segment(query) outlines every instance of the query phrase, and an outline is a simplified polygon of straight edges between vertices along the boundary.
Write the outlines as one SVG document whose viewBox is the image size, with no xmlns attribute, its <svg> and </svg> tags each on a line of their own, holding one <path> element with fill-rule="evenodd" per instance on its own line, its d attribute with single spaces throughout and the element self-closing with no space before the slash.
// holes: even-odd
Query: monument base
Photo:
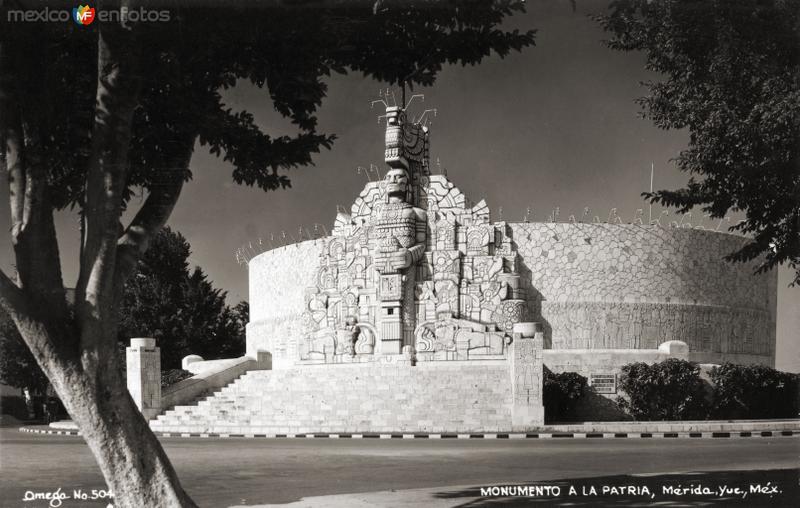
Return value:
<svg viewBox="0 0 800 508">
<path fill-rule="evenodd" d="M 512 431 L 522 431 L 543 426 L 545 422 L 544 405 L 540 405 L 538 406 L 514 406 L 512 410 Z"/>
</svg>

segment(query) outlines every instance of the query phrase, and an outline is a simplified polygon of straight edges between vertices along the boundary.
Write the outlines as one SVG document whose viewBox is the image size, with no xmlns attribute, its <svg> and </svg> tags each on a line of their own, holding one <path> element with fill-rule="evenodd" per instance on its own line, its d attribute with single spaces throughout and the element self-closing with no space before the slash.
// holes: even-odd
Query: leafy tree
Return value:
<svg viewBox="0 0 800 508">
<path fill-rule="evenodd" d="M 244 334 L 247 316 L 241 317 L 239 309 L 246 308 L 246 302 L 232 309 L 225 302 L 226 292 L 214 288 L 200 268 L 196 267 L 190 272 L 188 261 L 190 246 L 183 236 L 167 227 L 161 230 L 137 266 L 137 271 L 126 283 L 119 313 L 119 341 L 126 346 L 131 337 L 143 336 L 156 338 L 161 351 L 162 370 L 179 369 L 184 356 L 197 353 L 207 359 L 223 358 L 241 356 L 245 348 Z"/>
<path fill-rule="evenodd" d="M 688 361 L 671 358 L 662 362 L 651 364 L 637 362 L 623 366 L 619 384 L 619 389 L 627 394 L 628 398 L 620 398 L 618 402 L 621 408 L 627 411 L 637 420 L 685 420 L 705 417 L 704 405 L 705 390 L 698 365 Z"/>
<path fill-rule="evenodd" d="M 115 354 L 124 284 L 172 211 L 185 182 L 191 177 L 190 160 L 196 141 L 233 165 L 234 182 L 269 190 L 289 186 L 285 170 L 311 163 L 311 154 L 331 146 L 334 137 L 316 131 L 316 112 L 326 92 L 325 78 L 332 72 L 357 72 L 391 84 L 430 85 L 445 63 L 476 64 L 493 52 L 502 56 L 533 44 L 533 34 L 499 29 L 504 18 L 523 7 L 521 0 L 381 1 L 237 2 L 225 6 L 224 16 L 214 9 L 175 7 L 169 22 L 137 23 L 125 18 L 83 26 L 72 23 L 9 23 L 9 3 L 0 3 L 0 165 L 8 173 L 12 239 L 17 269 L 16 280 L 0 272 L 0 301 L 80 429 L 120 507 L 195 506 L 178 481 L 168 458 L 129 396 Z M 233 86 L 243 79 L 262 89 L 278 113 L 290 119 L 298 130 L 291 136 L 272 137 L 262 132 L 249 111 L 233 111 L 224 104 L 219 90 Z M 79 266 L 74 312 L 67 307 L 52 212 L 74 206 L 82 218 Z M 122 214 L 137 188 L 148 196 L 128 224 L 121 224 Z M 100 2 L 100 11 L 118 9 L 119 3 Z M 132 11 L 140 6 L 137 1 L 125 3 Z"/>
<path fill-rule="evenodd" d="M 45 395 L 49 384 L 48 380 L 39 366 L 8 315 L 0 309 L 0 382 L 21 389 L 30 415 L 33 411 L 33 397 Z"/>
<path fill-rule="evenodd" d="M 745 212 L 747 219 L 731 228 L 754 236 L 753 240 L 726 257 L 732 261 L 746 261 L 760 258 L 758 271 L 765 271 L 784 262 L 797 271 L 793 283 L 800 283 L 800 27 L 800 8 L 795 0 L 614 0 L 608 14 L 597 18 L 610 34 L 609 48 L 622 51 L 643 51 L 646 56 L 646 69 L 660 73 L 662 78 L 645 82 L 650 94 L 638 100 L 645 116 L 663 129 L 687 129 L 690 145 L 675 158 L 679 168 L 692 175 L 684 188 L 644 194 L 650 201 L 676 207 L 685 212 L 697 205 L 713 217 L 722 218 L 729 210 Z"/>
</svg>

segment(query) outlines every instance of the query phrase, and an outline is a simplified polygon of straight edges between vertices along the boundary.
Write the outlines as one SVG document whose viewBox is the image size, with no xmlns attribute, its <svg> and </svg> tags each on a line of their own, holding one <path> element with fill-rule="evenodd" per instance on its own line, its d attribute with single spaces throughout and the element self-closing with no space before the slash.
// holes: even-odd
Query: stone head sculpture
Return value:
<svg viewBox="0 0 800 508">
<path fill-rule="evenodd" d="M 386 196 L 389 198 L 397 198 L 403 201 L 408 201 L 408 191 L 409 187 L 408 182 L 408 173 L 405 169 L 399 168 L 393 168 L 388 171 L 384 179 L 386 182 Z"/>
</svg>

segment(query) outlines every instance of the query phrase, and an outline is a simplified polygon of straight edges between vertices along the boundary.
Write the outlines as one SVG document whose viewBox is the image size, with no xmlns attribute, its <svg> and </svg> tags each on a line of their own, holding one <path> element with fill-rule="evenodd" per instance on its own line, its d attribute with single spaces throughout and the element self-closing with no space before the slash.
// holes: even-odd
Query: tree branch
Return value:
<svg viewBox="0 0 800 508">
<path fill-rule="evenodd" d="M 23 291 L 12 281 L 4 271 L 0 270 L 0 307 L 11 317 L 19 316 L 27 313 L 27 308 Z"/>
<path fill-rule="evenodd" d="M 119 221 L 122 209 L 123 195 L 127 180 L 133 112 L 138 102 L 141 79 L 140 69 L 140 45 L 136 30 L 116 23 L 104 23 L 99 26 L 98 57 L 98 78 L 91 154 L 88 165 L 86 190 L 85 223 L 85 242 L 76 296 L 77 311 L 81 333 L 81 348 L 86 362 L 102 362 L 113 353 L 116 334 L 115 296 L 114 279 Z M 84 365 L 90 371 L 92 366 Z"/>
<path fill-rule="evenodd" d="M 43 86 L 38 83 L 26 85 L 24 98 L 17 83 L 27 82 L 29 77 L 41 75 L 45 64 L 44 51 L 38 51 L 24 59 L 19 58 L 9 42 L 5 42 L 0 49 L 0 139 L 4 141 L 2 149 L 5 153 L 4 165 L 8 173 L 9 197 L 12 223 L 11 234 L 16 258 L 19 286 L 30 292 L 28 296 L 49 309 L 55 319 L 63 317 L 66 311 L 56 235 L 43 156 L 46 122 L 43 113 L 46 109 Z"/>
<path fill-rule="evenodd" d="M 100 27 L 97 97 L 92 144 L 92 152 L 88 166 L 85 214 L 85 242 L 80 276 L 77 291 L 79 302 L 85 300 L 93 306 L 109 302 L 105 298 L 113 293 L 114 270 L 119 218 L 121 214 L 123 193 L 126 183 L 133 111 L 137 103 L 141 77 L 138 71 L 138 42 L 131 30 L 108 22 Z"/>
<path fill-rule="evenodd" d="M 11 231 L 12 237 L 17 237 L 22 224 L 22 215 L 24 203 L 24 175 L 21 164 L 22 154 L 22 138 L 19 106 L 12 97 L 13 83 L 13 71 L 9 52 L 8 43 L 0 43 L 0 156 L 3 167 L 8 173 L 9 197 L 11 212 Z"/>
<path fill-rule="evenodd" d="M 183 139 L 175 141 L 172 148 L 173 156 L 168 159 L 168 166 L 158 171 L 150 188 L 150 194 L 117 243 L 117 263 L 115 277 L 115 289 L 120 293 L 125 282 L 135 270 L 137 262 L 147 250 L 152 239 L 166 223 L 178 199 L 184 183 L 193 150 L 195 135 L 184 135 Z"/>
</svg>

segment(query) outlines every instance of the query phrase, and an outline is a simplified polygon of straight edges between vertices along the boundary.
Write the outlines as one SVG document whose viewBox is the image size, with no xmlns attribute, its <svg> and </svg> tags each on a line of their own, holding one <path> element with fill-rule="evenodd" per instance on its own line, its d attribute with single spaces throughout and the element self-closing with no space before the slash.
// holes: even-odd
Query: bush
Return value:
<svg viewBox="0 0 800 508">
<path fill-rule="evenodd" d="M 20 396 L 2 396 L 0 399 L 0 413 L 13 416 L 19 420 L 27 420 L 29 417 L 27 407 L 24 399 Z"/>
<path fill-rule="evenodd" d="M 578 400 L 585 395 L 587 384 L 587 378 L 574 372 L 554 373 L 545 368 L 544 373 L 543 400 L 545 411 L 545 416 L 548 421 L 556 421 L 565 419 L 566 415 L 574 408 Z"/>
<path fill-rule="evenodd" d="M 183 380 L 192 377 L 194 374 L 186 370 L 180 369 L 169 369 L 161 372 L 161 385 L 162 389 L 166 388 Z"/>
<path fill-rule="evenodd" d="M 715 418 L 726 419 L 790 418 L 797 417 L 800 404 L 800 376 L 776 370 L 769 367 L 757 365 L 738 365 L 726 363 L 711 370 L 710 376 L 714 386 L 714 402 L 712 412 Z"/>
<path fill-rule="evenodd" d="M 688 361 L 671 358 L 651 365 L 639 362 L 623 366 L 619 384 L 619 389 L 628 395 L 628 399 L 618 398 L 618 405 L 637 420 L 687 420 L 704 418 L 707 414 L 704 410 L 704 386 L 700 374 L 699 366 Z"/>
</svg>

